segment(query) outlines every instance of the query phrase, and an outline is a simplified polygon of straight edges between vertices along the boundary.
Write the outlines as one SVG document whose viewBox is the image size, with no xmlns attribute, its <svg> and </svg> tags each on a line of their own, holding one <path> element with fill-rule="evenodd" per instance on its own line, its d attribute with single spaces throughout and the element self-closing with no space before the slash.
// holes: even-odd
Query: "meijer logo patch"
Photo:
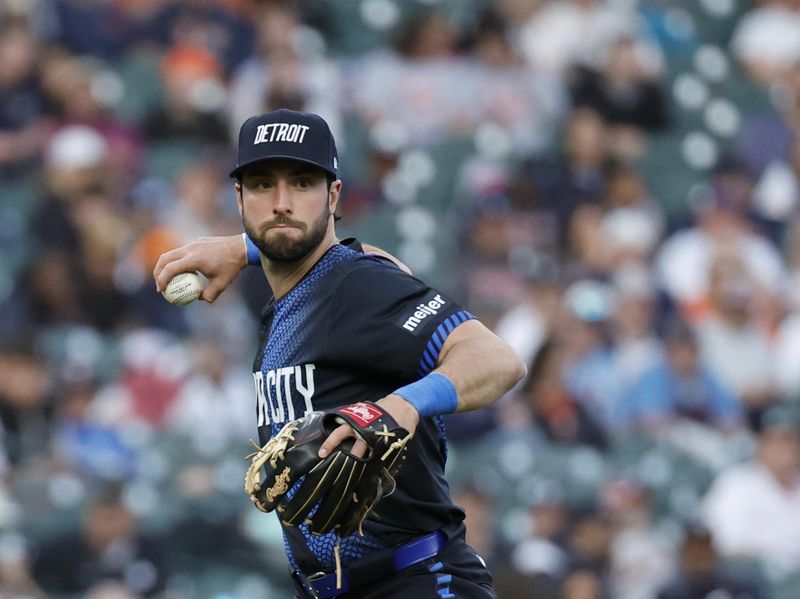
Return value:
<svg viewBox="0 0 800 599">
<path fill-rule="evenodd" d="M 436 315 L 447 302 L 439 293 L 434 298 L 425 302 L 421 303 L 416 307 L 414 312 L 408 317 L 402 325 L 403 328 L 413 333 L 422 321 L 429 316 Z"/>
</svg>

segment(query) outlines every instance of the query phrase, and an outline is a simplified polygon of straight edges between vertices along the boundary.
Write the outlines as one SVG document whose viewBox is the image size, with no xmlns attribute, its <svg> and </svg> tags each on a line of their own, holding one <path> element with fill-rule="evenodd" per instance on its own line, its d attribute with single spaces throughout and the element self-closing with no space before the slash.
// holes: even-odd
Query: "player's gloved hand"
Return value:
<svg viewBox="0 0 800 599">
<path fill-rule="evenodd" d="M 268 512 L 276 509 L 282 522 L 290 527 L 306 521 L 312 533 L 321 535 L 334 530 L 341 538 L 360 529 L 361 524 L 375 504 L 394 489 L 394 477 L 404 460 L 408 442 L 413 436 L 398 424 L 388 413 L 372 402 L 360 402 L 328 412 L 313 412 L 286 424 L 278 434 L 251 456 L 251 463 L 245 478 L 245 491 L 260 510 Z M 352 454 L 355 438 L 349 438 L 337 446 L 324 458 L 319 458 L 319 449 L 332 432 L 343 424 L 349 425 L 369 449 L 369 454 L 363 457 Z"/>
<path fill-rule="evenodd" d="M 420 416 L 414 407 L 402 397 L 391 394 L 376 403 L 385 411 L 403 428 L 413 435 L 419 422 Z M 350 438 L 356 438 L 351 453 L 360 457 L 365 455 L 368 450 L 366 443 L 360 439 L 349 425 L 343 424 L 333 431 L 321 446 L 319 454 L 321 458 L 325 457 L 341 443 Z"/>
<path fill-rule="evenodd" d="M 202 237 L 188 244 L 160 255 L 153 272 L 157 292 L 163 290 L 172 278 L 180 273 L 198 271 L 206 277 L 208 281 L 199 299 L 212 303 L 233 281 L 247 265 L 245 249 L 241 234 L 229 236 Z"/>
</svg>

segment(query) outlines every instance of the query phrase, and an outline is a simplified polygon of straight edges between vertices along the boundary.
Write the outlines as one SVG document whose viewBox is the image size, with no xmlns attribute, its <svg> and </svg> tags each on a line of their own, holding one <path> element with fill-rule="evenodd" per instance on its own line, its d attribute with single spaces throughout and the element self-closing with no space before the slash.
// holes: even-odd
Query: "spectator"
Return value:
<svg viewBox="0 0 800 599">
<path fill-rule="evenodd" d="M 496 327 L 497 334 L 507 342 L 526 363 L 530 363 L 547 338 L 553 333 L 552 329 L 556 318 L 561 293 L 560 268 L 554 261 L 542 256 L 531 268 L 523 298 L 500 317 Z"/>
<path fill-rule="evenodd" d="M 711 189 L 696 210 L 694 224 L 688 228 L 677 231 L 667 238 L 658 251 L 655 260 L 655 266 L 660 285 L 685 316 L 692 322 L 699 322 L 708 311 L 708 295 L 711 268 L 716 256 L 721 253 L 738 256 L 745 268 L 747 274 L 763 293 L 777 295 L 784 276 L 784 266 L 777 249 L 753 227 L 749 217 L 751 185 L 740 164 L 724 160 L 718 166 L 713 176 Z"/>
<path fill-rule="evenodd" d="M 571 520 L 571 526 L 567 541 L 567 548 L 570 558 L 571 572 L 564 584 L 565 592 L 570 588 L 570 578 L 579 578 L 582 582 L 576 586 L 584 588 L 584 578 L 593 580 L 592 587 L 606 589 L 610 567 L 610 553 L 612 534 L 611 524 L 605 515 L 591 509 L 574 514 Z M 582 593 L 580 596 L 589 596 Z"/>
<path fill-rule="evenodd" d="M 779 158 L 769 162 L 757 183 L 754 192 L 754 208 L 757 215 L 765 220 L 782 224 L 790 221 L 800 206 L 800 138 L 792 144 L 790 155 L 785 159 Z"/>
<path fill-rule="evenodd" d="M 457 53 L 457 30 L 443 13 L 432 11 L 418 13 L 405 23 L 392 51 L 377 51 L 353 65 L 352 76 L 348 77 L 349 85 L 358 91 L 352 99 L 354 110 L 360 118 L 371 127 L 387 121 L 400 125 L 406 136 L 416 146 L 425 146 L 435 143 L 445 135 L 462 135 L 469 132 L 477 100 L 474 86 L 461 87 L 464 81 L 473 81 L 473 66 Z M 454 88 L 461 90 L 459 94 L 451 93 Z"/>
<path fill-rule="evenodd" d="M 657 315 L 657 295 L 649 272 L 643 263 L 631 262 L 618 267 L 612 275 L 612 282 L 616 298 L 612 321 L 614 345 L 614 363 L 619 375 L 621 389 L 625 389 L 641 376 L 644 372 L 660 361 L 663 355 L 662 341 L 655 334 Z"/>
<path fill-rule="evenodd" d="M 616 40 L 609 46 L 600 71 L 583 66 L 578 66 L 573 74 L 570 87 L 574 106 L 586 106 L 598 112 L 611 127 L 631 127 L 646 133 L 663 129 L 667 123 L 666 105 L 663 91 L 658 81 L 637 61 L 633 39 L 623 37 Z"/>
<path fill-rule="evenodd" d="M 758 599 L 766 597 L 757 585 L 732 573 L 723 571 L 719 563 L 719 557 L 714 548 L 711 535 L 706 531 L 690 526 L 681 545 L 681 568 L 677 575 L 658 592 L 658 599 L 687 599 L 697 597 L 724 596 L 747 597 Z"/>
<path fill-rule="evenodd" d="M 37 42 L 24 21 L 0 20 L 0 65 L 4 65 L 0 72 L 0 176 L 17 176 L 21 167 L 32 166 L 33 162 L 41 153 L 50 128 L 35 66 L 38 48 Z"/>
<path fill-rule="evenodd" d="M 144 119 L 142 130 L 149 142 L 182 142 L 225 145 L 229 141 L 227 128 L 221 114 L 225 101 L 225 90 L 221 81 L 222 69 L 213 54 L 202 47 L 174 47 L 162 58 L 160 71 L 162 87 L 164 92 L 164 101 L 150 111 Z"/>
<path fill-rule="evenodd" d="M 525 295 L 526 287 L 524 275 L 511 267 L 510 258 L 516 247 L 516 232 L 526 229 L 525 215 L 514 209 L 508 197 L 501 195 L 488 195 L 477 200 L 466 216 L 464 224 L 463 255 L 464 280 L 470 304 L 482 313 L 491 326 L 507 310 Z"/>
<path fill-rule="evenodd" d="M 611 287 L 604 283 L 591 280 L 580 280 L 572 285 L 565 291 L 564 300 L 566 307 L 563 323 L 559 325 L 559 334 L 563 340 L 565 356 L 561 374 L 567 392 L 605 432 L 612 428 L 613 404 L 620 390 L 621 378 L 615 363 L 615 356 L 609 321 L 613 315 L 615 298 Z"/>
<path fill-rule="evenodd" d="M 512 551 L 511 562 L 514 569 L 534 582 L 535 588 L 544 590 L 560 585 L 567 573 L 569 565 L 569 558 L 565 546 L 568 529 L 567 519 L 568 514 L 561 492 L 557 489 L 542 481 L 537 492 L 529 499 L 531 504 L 529 509 L 532 525 L 530 533 L 517 544 Z"/>
<path fill-rule="evenodd" d="M 554 338 L 543 342 L 533 360 L 522 393 L 532 414 L 533 422 L 553 444 L 576 445 L 583 444 L 601 447 L 607 445 L 602 424 L 592 412 L 572 395 L 564 381 L 565 349 L 561 343 Z"/>
<path fill-rule="evenodd" d="M 665 336 L 665 355 L 662 361 L 644 373 L 621 397 L 616 407 L 618 414 L 615 421 L 623 427 L 642 427 L 653 432 L 677 419 L 685 418 L 727 430 L 742 424 L 743 410 L 739 400 L 723 386 L 718 378 L 705 366 L 700 357 L 695 334 L 687 324 L 680 321 L 674 321 L 668 326 Z"/>
<path fill-rule="evenodd" d="M 541 229 L 552 237 L 552 249 L 562 252 L 568 247 L 571 222 L 575 211 L 584 205 L 597 206 L 602 202 L 605 187 L 604 166 L 609 156 L 607 145 L 606 128 L 602 120 L 595 112 L 587 109 L 577 109 L 569 115 L 565 124 L 563 140 L 563 152 L 556 155 L 534 156 L 523 163 L 522 167 L 515 175 L 511 185 L 521 196 L 525 208 L 533 211 L 542 222 Z"/>
<path fill-rule="evenodd" d="M 605 596 L 606 592 L 603 584 L 600 578 L 596 573 L 586 569 L 576 569 L 569 574 L 563 584 L 561 596 L 562 599 L 594 599 Z"/>
<path fill-rule="evenodd" d="M 547 3 L 523 24 L 519 32 L 520 49 L 532 67 L 563 77 L 570 67 L 576 64 L 595 64 L 614 41 L 622 37 L 632 39 L 637 60 L 641 61 L 642 67 L 651 72 L 657 72 L 661 66 L 661 56 L 657 45 L 651 42 L 638 28 L 635 16 L 624 9 L 614 9 L 601 0 L 567 0 L 563 2 Z"/>
<path fill-rule="evenodd" d="M 704 499 L 705 520 L 717 550 L 722 557 L 757 559 L 784 572 L 800 567 L 800 422 L 792 406 L 776 406 L 762 413 L 757 426 L 757 454 L 753 460 L 727 468 L 717 477 Z"/>
<path fill-rule="evenodd" d="M 612 160 L 605 167 L 606 190 L 601 236 L 604 244 L 607 248 L 604 253 L 612 268 L 630 262 L 644 264 L 650 260 L 661 238 L 665 224 L 663 209 L 657 200 L 652 197 L 643 178 L 630 163 Z"/>
<path fill-rule="evenodd" d="M 731 47 L 734 54 L 744 66 L 748 73 L 756 82 L 766 85 L 771 85 L 779 82 L 789 68 L 800 59 L 800 15 L 791 0 L 760 0 L 757 7 L 743 17 L 734 32 Z"/>
<path fill-rule="evenodd" d="M 609 588 L 612 596 L 619 599 L 632 599 L 642 597 L 652 597 L 660 586 L 670 578 L 674 568 L 674 543 L 668 524 L 655 521 L 652 490 L 635 479 L 619 479 L 611 482 L 602 489 L 601 508 L 608 516 L 614 529 L 614 534 L 610 549 L 611 555 L 609 578 Z"/>
<path fill-rule="evenodd" d="M 193 366 L 165 415 L 167 427 L 191 439 L 196 446 L 213 445 L 222 448 L 246 438 L 252 428 L 252 407 L 250 402 L 251 384 L 246 372 L 234 367 L 230 360 L 210 339 L 204 340 L 198 339 L 193 345 L 191 358 Z M 213 431 L 197 426 L 197 422 L 205 420 L 214 421 Z"/>
<path fill-rule="evenodd" d="M 772 352 L 769 339 L 755 319 L 753 308 L 755 285 L 738 257 L 719 256 L 712 265 L 709 295 L 713 312 L 698 325 L 698 335 L 700 353 L 704 362 L 716 376 L 721 378 L 740 399 L 747 410 L 753 414 L 776 400 L 776 392 L 772 378 Z"/>
<path fill-rule="evenodd" d="M 33 263 L 29 272 L 29 296 L 34 323 L 49 324 L 69 322 L 91 324 L 102 330 L 108 330 L 120 324 L 127 314 L 128 307 L 125 297 L 116 287 L 114 276 L 117 252 L 127 237 L 127 224 L 116 212 L 109 193 L 113 176 L 107 169 L 107 143 L 95 129 L 81 125 L 73 125 L 60 130 L 49 143 L 46 153 L 46 195 L 33 214 L 31 230 L 40 256 L 50 258 Z"/>
<path fill-rule="evenodd" d="M 146 597 L 162 596 L 166 580 L 166 573 L 158 545 L 143 536 L 134 517 L 114 493 L 109 493 L 95 501 L 86 511 L 79 530 L 67 534 L 62 537 L 49 540 L 41 546 L 34 559 L 32 568 L 35 579 L 47 593 L 86 593 L 96 585 L 109 579 L 119 581 L 131 592 Z"/>
<path fill-rule="evenodd" d="M 140 173 L 139 168 L 143 150 L 138 130 L 130 124 L 124 122 L 114 113 L 113 108 L 120 98 L 115 91 L 115 85 L 108 80 L 115 77 L 105 66 L 86 57 L 74 56 L 61 50 L 54 50 L 43 56 L 40 68 L 43 93 L 60 127 L 86 126 L 101 135 L 106 145 L 104 156 L 104 168 L 106 172 L 108 189 L 117 197 L 123 196 L 130 188 Z"/>
<path fill-rule="evenodd" d="M 781 399 L 788 401 L 795 401 L 800 398 L 800 372 L 796 366 L 800 356 L 800 222 L 795 221 L 789 231 L 787 242 L 788 265 L 791 270 L 791 274 L 784 297 L 787 313 L 778 326 L 773 339 L 773 347 L 774 363 L 773 373 L 776 389 Z"/>
<path fill-rule="evenodd" d="M 177 47 L 188 46 L 204 48 L 213 54 L 224 67 L 226 74 L 231 72 L 236 66 L 244 60 L 252 46 L 254 33 L 251 24 L 242 17 L 248 16 L 247 5 L 209 0 L 196 1 L 190 0 L 177 0 L 173 2 L 163 2 L 159 0 L 154 3 L 147 2 L 124 6 L 125 10 L 132 16 L 140 21 L 139 28 L 141 44 L 153 44 L 159 47 Z"/>
<path fill-rule="evenodd" d="M 96 390 L 92 381 L 82 380 L 59 385 L 58 401 L 54 429 L 54 443 L 59 459 L 75 470 L 89 477 L 108 482 L 117 482 L 130 479 L 136 472 L 136 454 L 124 439 L 124 429 L 118 428 L 102 421 L 93 410 Z"/>
<path fill-rule="evenodd" d="M 564 91 L 559 80 L 537 70 L 528 68 L 511 42 L 508 23 L 493 9 L 489 9 L 480 18 L 470 44 L 475 65 L 470 69 L 466 83 L 475 88 L 476 102 L 470 119 L 476 128 L 485 122 L 500 126 L 512 139 L 515 153 L 523 155 L 543 151 L 552 143 L 556 127 L 563 115 Z"/>
<path fill-rule="evenodd" d="M 8 470 L 9 465 L 20 465 L 33 458 L 39 458 L 48 451 L 52 425 L 54 381 L 42 358 L 28 347 L 7 348 L 0 355 L 0 422 L 2 433 L 3 450 L 0 459 L 0 469 L 5 474 Z"/>
</svg>

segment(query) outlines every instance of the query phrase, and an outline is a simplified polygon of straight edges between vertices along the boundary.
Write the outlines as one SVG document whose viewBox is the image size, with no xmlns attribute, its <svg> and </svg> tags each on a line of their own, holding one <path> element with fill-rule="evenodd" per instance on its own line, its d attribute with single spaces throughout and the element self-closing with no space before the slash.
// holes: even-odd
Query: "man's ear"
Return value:
<svg viewBox="0 0 800 599">
<path fill-rule="evenodd" d="M 340 199 L 342 187 L 342 181 L 338 179 L 331 183 L 328 199 L 329 205 L 329 214 L 335 214 Z"/>
<path fill-rule="evenodd" d="M 242 186 L 239 181 L 234 182 L 234 186 L 236 197 L 237 206 L 241 217 L 243 215 L 243 203 L 242 190 Z"/>
</svg>

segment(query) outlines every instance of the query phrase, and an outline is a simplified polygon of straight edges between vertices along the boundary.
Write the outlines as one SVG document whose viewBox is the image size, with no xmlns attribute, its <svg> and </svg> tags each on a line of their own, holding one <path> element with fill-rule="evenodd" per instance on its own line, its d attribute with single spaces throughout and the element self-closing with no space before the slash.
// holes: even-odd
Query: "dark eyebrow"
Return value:
<svg viewBox="0 0 800 599">
<path fill-rule="evenodd" d="M 323 178 L 326 174 L 322 171 L 311 167 L 301 165 L 289 171 L 289 176 L 296 177 L 302 176 L 317 177 Z M 275 170 L 265 165 L 253 167 L 248 174 L 254 177 L 264 177 L 275 176 Z"/>
</svg>

